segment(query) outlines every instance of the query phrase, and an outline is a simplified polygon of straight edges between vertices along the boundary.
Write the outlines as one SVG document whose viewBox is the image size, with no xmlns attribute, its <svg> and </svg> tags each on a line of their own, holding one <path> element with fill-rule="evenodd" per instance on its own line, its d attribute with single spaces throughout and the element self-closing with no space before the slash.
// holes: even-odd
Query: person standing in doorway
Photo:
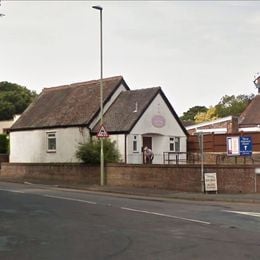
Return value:
<svg viewBox="0 0 260 260">
<path fill-rule="evenodd" d="M 144 163 L 147 164 L 152 164 L 153 158 L 154 158 L 154 154 L 151 149 L 146 146 L 144 148 Z"/>
</svg>

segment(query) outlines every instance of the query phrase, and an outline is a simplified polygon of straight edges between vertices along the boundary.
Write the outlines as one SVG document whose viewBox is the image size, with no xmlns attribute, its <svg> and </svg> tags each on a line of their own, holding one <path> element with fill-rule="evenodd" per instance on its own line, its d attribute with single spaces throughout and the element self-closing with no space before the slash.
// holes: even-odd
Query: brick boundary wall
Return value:
<svg viewBox="0 0 260 260">
<path fill-rule="evenodd" d="M 9 162 L 9 155 L 7 154 L 0 154 L 0 170 L 1 168 L 1 163 L 5 162 Z"/>
<path fill-rule="evenodd" d="M 99 173 L 99 167 L 82 164 L 64 163 L 2 163 L 2 166 L 0 174 L 0 179 L 5 180 L 30 181 L 48 183 L 72 184 L 93 185 L 98 185 L 100 180 Z"/>
<path fill-rule="evenodd" d="M 107 164 L 105 167 L 107 186 L 139 187 L 143 187 L 161 189 L 169 189 L 174 191 L 191 192 L 201 192 L 201 170 L 200 165 L 140 165 L 118 164 Z M 100 170 L 99 166 L 91 166 L 83 164 L 63 163 L 2 163 L 2 168 L 0 174 L 0 180 L 19 181 L 29 181 L 41 183 L 89 185 L 99 185 L 100 181 Z M 204 173 L 210 173 L 217 172 L 218 193 L 249 193 L 260 192 L 260 175 L 255 175 L 255 167 L 260 169 L 260 165 L 228 165 L 204 165 Z"/>
<path fill-rule="evenodd" d="M 107 184 L 110 185 L 144 187 L 154 188 L 169 189 L 176 191 L 189 192 L 201 192 L 201 165 L 149 165 L 151 166 L 143 165 L 126 165 L 114 164 L 112 165 L 107 165 L 106 169 L 107 175 Z M 231 165 L 204 165 L 204 173 L 217 173 L 218 193 L 253 193 L 257 191 L 260 192 L 260 175 L 255 175 L 255 165 L 239 165 L 235 166 Z"/>
</svg>

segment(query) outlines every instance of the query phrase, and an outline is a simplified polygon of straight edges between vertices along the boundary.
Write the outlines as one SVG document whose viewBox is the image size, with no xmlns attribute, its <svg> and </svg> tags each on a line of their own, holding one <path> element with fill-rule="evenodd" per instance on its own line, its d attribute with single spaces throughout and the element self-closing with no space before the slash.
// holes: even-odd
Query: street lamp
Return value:
<svg viewBox="0 0 260 260">
<path fill-rule="evenodd" d="M 102 14 L 103 8 L 100 6 L 92 6 L 92 7 L 100 12 L 100 125 L 102 128 L 103 124 L 103 46 L 102 27 Z M 100 156 L 100 183 L 102 187 L 105 183 L 104 166 L 104 154 L 103 143 L 103 139 L 101 136 L 100 140 L 101 141 Z"/>
</svg>

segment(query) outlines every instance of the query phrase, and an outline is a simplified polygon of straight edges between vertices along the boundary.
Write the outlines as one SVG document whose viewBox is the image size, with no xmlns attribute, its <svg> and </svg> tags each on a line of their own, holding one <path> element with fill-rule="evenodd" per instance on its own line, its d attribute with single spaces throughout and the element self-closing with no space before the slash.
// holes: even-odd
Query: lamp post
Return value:
<svg viewBox="0 0 260 260">
<path fill-rule="evenodd" d="M 100 12 L 100 126 L 104 125 L 103 124 L 103 50 L 102 23 L 102 14 L 103 8 L 100 6 L 92 6 L 92 7 Z M 100 154 L 100 185 L 103 186 L 104 186 L 105 182 L 104 167 L 104 155 L 103 142 L 103 138 L 100 138 L 101 143 Z"/>
<path fill-rule="evenodd" d="M 204 181 L 204 133 L 202 132 L 198 132 L 199 144 L 200 148 L 201 162 L 201 192 L 203 193 L 205 192 Z"/>
</svg>

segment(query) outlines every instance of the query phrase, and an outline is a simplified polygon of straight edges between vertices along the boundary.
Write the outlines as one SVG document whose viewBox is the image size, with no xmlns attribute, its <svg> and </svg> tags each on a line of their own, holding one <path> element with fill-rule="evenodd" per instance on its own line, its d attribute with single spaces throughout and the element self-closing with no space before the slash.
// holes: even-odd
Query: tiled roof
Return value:
<svg viewBox="0 0 260 260">
<path fill-rule="evenodd" d="M 152 100 L 156 95 L 161 88 L 157 87 L 155 88 L 151 88 L 121 92 L 117 99 L 115 101 L 110 107 L 104 116 L 103 122 L 105 126 L 107 131 L 111 133 L 114 132 L 124 132 L 128 131 L 132 128 L 134 123 L 137 121 L 144 111 L 148 106 Z M 99 128 L 99 123 L 94 127 L 93 132 L 96 133 Z"/>
<path fill-rule="evenodd" d="M 28 129 L 36 129 L 52 127 L 61 127 L 81 125 L 87 126 L 98 113 L 100 104 L 100 80 L 93 80 L 91 81 L 78 83 L 50 88 L 45 88 L 36 100 L 28 108 L 16 122 L 12 127 L 11 130 Z M 112 94 L 123 81 L 127 89 L 129 89 L 121 76 L 116 77 L 107 78 L 103 80 L 103 99 L 105 103 Z"/>
<path fill-rule="evenodd" d="M 244 111 L 240 116 L 239 121 L 239 125 L 240 127 L 253 126 L 260 125 L 260 96 L 259 94 L 254 97 L 254 98 L 247 107 Z"/>
<path fill-rule="evenodd" d="M 136 123 L 157 95 L 157 94 L 161 94 L 166 103 L 171 111 L 173 115 L 182 128 L 184 133 L 188 134 L 186 130 L 183 126 L 177 115 L 170 104 L 160 87 L 150 88 L 144 89 L 127 91 L 121 92 L 119 96 L 104 115 L 103 123 L 107 131 L 112 134 L 115 133 L 121 133 L 130 132 Z M 93 134 L 97 133 L 100 126 L 99 121 L 92 131 Z"/>
</svg>

